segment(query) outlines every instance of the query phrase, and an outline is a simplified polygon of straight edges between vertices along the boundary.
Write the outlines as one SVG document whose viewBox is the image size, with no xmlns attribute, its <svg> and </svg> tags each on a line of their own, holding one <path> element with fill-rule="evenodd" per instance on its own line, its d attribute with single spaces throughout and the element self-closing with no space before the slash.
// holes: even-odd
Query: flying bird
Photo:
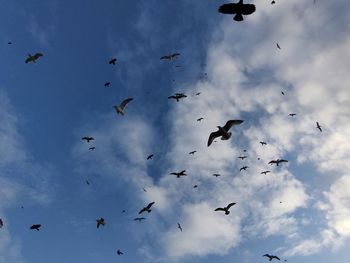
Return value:
<svg viewBox="0 0 350 263">
<path fill-rule="evenodd" d="M 95 150 L 97 148 L 95 147 L 90 147 L 89 150 Z"/>
<path fill-rule="evenodd" d="M 244 121 L 242 120 L 228 120 L 224 127 L 218 126 L 217 127 L 219 130 L 210 134 L 207 145 L 209 147 L 212 143 L 215 138 L 220 137 L 221 137 L 221 140 L 227 140 L 231 137 L 232 133 L 228 131 L 230 130 L 230 128 L 234 125 L 238 125 L 242 123 Z"/>
<path fill-rule="evenodd" d="M 83 139 L 81 140 L 86 140 L 88 143 L 92 140 L 94 140 L 94 138 L 90 136 L 85 136 L 81 138 Z"/>
<path fill-rule="evenodd" d="M 152 154 L 148 156 L 147 159 L 147 160 L 151 160 L 153 158 L 154 154 Z"/>
<path fill-rule="evenodd" d="M 194 151 L 189 152 L 190 155 L 194 155 L 197 151 L 196 150 Z"/>
<path fill-rule="evenodd" d="M 222 175 L 215 173 L 217 174 L 213 174 L 213 176 L 217 177 L 216 178 Z"/>
<path fill-rule="evenodd" d="M 41 224 L 35 224 L 31 226 L 30 229 L 32 230 L 36 229 L 35 230 L 39 231 L 39 230 L 41 226 Z"/>
<path fill-rule="evenodd" d="M 172 60 L 177 58 L 180 54 L 181 53 L 174 53 L 172 54 L 166 55 L 161 57 L 160 59 L 163 60 Z"/>
<path fill-rule="evenodd" d="M 201 94 L 201 92 L 197 92 L 195 95 L 197 96 Z"/>
<path fill-rule="evenodd" d="M 118 115 L 121 114 L 123 116 L 125 115 L 124 110 L 124 109 L 127 105 L 129 102 L 133 100 L 133 98 L 128 98 L 124 100 L 123 100 L 119 106 L 117 105 L 113 106 L 115 109 Z"/>
<path fill-rule="evenodd" d="M 218 208 L 213 211 L 224 211 L 225 213 L 225 215 L 229 215 L 230 213 L 229 209 L 234 205 L 237 203 L 231 203 L 225 207 L 221 208 Z"/>
<path fill-rule="evenodd" d="M 205 118 L 202 117 L 200 118 L 198 118 L 197 121 L 200 122 Z"/>
<path fill-rule="evenodd" d="M 247 168 L 250 168 L 248 166 L 244 166 L 240 168 L 240 171 L 245 170 L 245 172 Z"/>
<path fill-rule="evenodd" d="M 287 160 L 283 159 L 278 159 L 276 160 L 272 160 L 267 164 L 272 164 L 270 165 L 276 164 L 276 166 L 279 166 L 279 164 L 285 162 L 289 162 Z"/>
<path fill-rule="evenodd" d="M 280 260 L 280 258 L 276 256 L 267 254 L 263 255 L 263 257 L 268 257 L 270 262 L 271 261 L 274 259 Z"/>
<path fill-rule="evenodd" d="M 31 62 L 36 63 L 36 62 L 39 58 L 43 56 L 43 54 L 41 53 L 36 53 L 36 54 L 32 56 L 31 54 L 28 54 L 28 56 L 26 60 L 25 59 L 25 63 L 27 63 Z"/>
<path fill-rule="evenodd" d="M 291 113 L 290 112 L 289 116 L 293 117 L 297 115 L 295 113 Z"/>
<path fill-rule="evenodd" d="M 105 222 L 104 218 L 100 217 L 102 218 L 96 220 L 97 224 L 97 228 L 101 227 L 100 226 L 100 225 L 105 226 Z"/>
<path fill-rule="evenodd" d="M 175 99 L 178 103 L 180 99 L 185 98 L 188 96 L 183 93 L 175 93 L 177 94 L 168 97 L 168 99 Z"/>
<path fill-rule="evenodd" d="M 285 94 L 282 90 L 281 93 L 282 95 L 286 95 Z"/>
<path fill-rule="evenodd" d="M 271 172 L 272 171 L 267 171 L 269 170 L 261 172 L 261 174 L 265 174 L 266 176 L 266 174 Z"/>
<path fill-rule="evenodd" d="M 146 192 L 148 191 L 144 188 L 142 188 L 144 192 Z"/>
<path fill-rule="evenodd" d="M 277 48 L 280 49 L 282 48 L 280 46 L 277 42 L 276 44 Z"/>
<path fill-rule="evenodd" d="M 180 224 L 181 223 L 177 223 L 177 225 L 180 231 L 182 232 L 182 228 Z"/>
<path fill-rule="evenodd" d="M 0 217 L 0 228 L 2 228 L 4 224 L 3 225 L 3 221 Z"/>
<path fill-rule="evenodd" d="M 271 4 L 273 4 L 271 5 L 275 4 L 275 2 L 276 1 L 272 0 Z"/>
<path fill-rule="evenodd" d="M 321 127 L 320 125 L 317 121 L 316 124 L 317 125 L 316 128 L 320 130 L 321 133 L 322 131 L 322 127 L 321 129 L 322 125 Z"/>
<path fill-rule="evenodd" d="M 133 219 L 135 221 L 142 222 L 140 221 L 147 219 L 143 217 L 138 217 Z"/>
<path fill-rule="evenodd" d="M 246 156 L 240 156 L 237 158 L 241 158 L 239 159 L 243 160 L 248 157 Z"/>
<path fill-rule="evenodd" d="M 174 172 L 170 173 L 170 175 L 174 175 L 178 178 L 180 178 L 182 176 L 187 176 L 186 172 L 185 174 L 186 170 L 182 170 L 181 172 Z"/>
<path fill-rule="evenodd" d="M 193 188 L 198 188 L 198 185 L 194 185 Z"/>
<path fill-rule="evenodd" d="M 221 13 L 225 14 L 229 14 L 236 15 L 232 18 L 236 21 L 243 21 L 243 15 L 249 15 L 255 12 L 257 10 L 256 9 L 255 5 L 251 4 L 245 4 L 244 5 L 243 0 L 239 0 L 239 2 L 237 3 L 230 3 L 221 5 L 218 10 Z"/>
<path fill-rule="evenodd" d="M 107 82 L 103 85 L 106 87 L 109 87 L 111 84 L 111 82 Z"/>
<path fill-rule="evenodd" d="M 112 58 L 109 62 L 109 64 L 113 65 L 117 65 L 116 64 L 117 59 L 116 58 Z"/>
<path fill-rule="evenodd" d="M 150 203 L 145 207 L 140 210 L 139 213 L 140 214 L 144 212 L 146 212 L 150 213 L 152 210 L 151 209 L 152 205 L 156 202 L 152 202 Z"/>
<path fill-rule="evenodd" d="M 118 248 L 117 253 L 117 255 L 123 255 L 123 251 L 122 253 Z"/>
<path fill-rule="evenodd" d="M 87 180 L 85 180 L 86 184 L 89 185 L 90 185 L 90 182 Z"/>
<path fill-rule="evenodd" d="M 267 143 L 262 141 L 258 142 L 263 146 L 263 145 L 267 145 Z"/>
</svg>

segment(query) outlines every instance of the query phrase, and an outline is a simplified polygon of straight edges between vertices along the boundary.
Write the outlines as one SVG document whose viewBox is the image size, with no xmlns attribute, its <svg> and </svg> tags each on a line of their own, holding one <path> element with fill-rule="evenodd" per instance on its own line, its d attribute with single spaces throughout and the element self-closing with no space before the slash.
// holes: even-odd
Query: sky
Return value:
<svg viewBox="0 0 350 263">
<path fill-rule="evenodd" d="M 155 0 L 142 1 L 90 0 L 63 1 L 53 0 L 0 0 L 0 217 L 4 223 L 0 231 L 0 263 L 50 263 L 166 262 L 183 263 L 240 262 L 244 263 L 267 262 L 264 254 L 277 255 L 283 261 L 303 263 L 348 262 L 350 244 L 350 90 L 347 85 L 350 81 L 350 30 L 350 1 L 300 0 L 278 1 L 273 5 L 268 1 L 249 1 L 256 5 L 256 12 L 237 22 L 216 10 L 227 1 Z M 231 128 L 232 137 L 225 141 L 219 140 L 207 148 L 208 135 L 231 119 L 242 119 L 244 123 Z M 150 202 L 155 202 L 150 213 L 145 214 L 146 220 L 137 223 L 133 220 L 141 209 Z M 125 109 L 125 116 L 117 115 L 113 107 L 129 97 L 134 98 Z M 35 63 L 25 63 L 27 54 L 44 53 Z M 214 210 L 235 201 L 229 215 Z M 167 97 L 181 91 L 188 96 L 178 102 Z M 162 55 L 181 53 L 177 59 L 170 61 L 159 60 Z M 277 167 L 269 165 L 269 161 L 282 158 L 289 161 Z M 186 170 L 187 176 L 179 179 L 169 173 Z M 102 216 L 107 224 L 97 229 L 95 221 Z M 40 231 L 30 230 L 32 224 L 42 224 Z M 92 136 L 95 140 L 88 143 L 82 140 L 83 136 Z M 116 65 L 107 64 L 111 58 L 117 58 Z M 316 127 L 316 121 L 322 126 L 322 133 Z M 149 154 L 154 154 L 153 160 L 145 160 Z M 247 171 L 238 171 L 242 166 L 248 166 Z M 117 248 L 125 254 L 117 256 Z M 181 223 L 182 233 L 176 226 Z"/>
</svg>

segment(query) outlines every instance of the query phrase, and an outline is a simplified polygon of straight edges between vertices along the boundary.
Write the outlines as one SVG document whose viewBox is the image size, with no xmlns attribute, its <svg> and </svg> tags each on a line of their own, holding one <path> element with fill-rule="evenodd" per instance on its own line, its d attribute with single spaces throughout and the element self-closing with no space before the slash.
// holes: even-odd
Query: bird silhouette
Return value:
<svg viewBox="0 0 350 263">
<path fill-rule="evenodd" d="M 280 258 L 276 256 L 267 254 L 263 255 L 263 257 L 268 257 L 270 262 L 271 261 L 274 259 L 280 260 Z"/>
<path fill-rule="evenodd" d="M 193 155 L 198 151 L 195 150 L 188 153 L 191 155 Z"/>
<path fill-rule="evenodd" d="M 197 96 L 201 94 L 201 92 L 197 92 L 195 95 Z"/>
<path fill-rule="evenodd" d="M 3 225 L 3 221 L 0 217 L 0 228 L 2 228 L 4 224 Z"/>
<path fill-rule="evenodd" d="M 198 185 L 194 185 L 193 188 L 198 188 Z"/>
<path fill-rule="evenodd" d="M 118 248 L 117 253 L 117 255 L 123 255 L 125 253 L 121 252 Z"/>
<path fill-rule="evenodd" d="M 242 160 L 246 159 L 248 157 L 246 156 L 239 156 L 238 158 Z"/>
<path fill-rule="evenodd" d="M 281 93 L 282 95 L 286 95 L 285 94 L 282 90 Z"/>
<path fill-rule="evenodd" d="M 239 2 L 237 3 L 230 3 L 221 5 L 218 10 L 220 13 L 227 14 L 231 14 L 235 16 L 232 18 L 236 21 L 243 21 L 243 15 L 249 15 L 255 12 L 257 10 L 256 9 L 255 5 L 251 4 L 245 4 L 244 5 L 243 0 L 239 0 Z"/>
<path fill-rule="evenodd" d="M 297 115 L 295 113 L 291 113 L 290 112 L 289 116 L 293 117 Z"/>
<path fill-rule="evenodd" d="M 276 44 L 277 48 L 280 49 L 282 48 L 280 46 L 277 42 Z"/>
<path fill-rule="evenodd" d="M 146 220 L 146 218 L 142 217 L 138 217 L 133 219 L 135 221 L 141 222 L 142 220 Z"/>
<path fill-rule="evenodd" d="M 150 209 L 155 202 L 152 202 L 150 203 L 145 207 L 140 210 L 139 213 L 140 214 L 144 212 L 148 212 L 149 213 L 153 210 Z"/>
<path fill-rule="evenodd" d="M 181 223 L 177 223 L 177 226 L 182 233 L 182 228 L 180 224 Z"/>
<path fill-rule="evenodd" d="M 90 136 L 85 136 L 81 138 L 83 139 L 81 140 L 86 140 L 88 143 L 92 140 L 94 140 L 94 138 Z"/>
<path fill-rule="evenodd" d="M 279 164 L 285 162 L 289 162 L 287 160 L 283 159 L 278 159 L 276 160 L 272 160 L 267 164 L 272 164 L 270 165 L 276 164 L 276 166 L 279 166 Z"/>
<path fill-rule="evenodd" d="M 202 117 L 200 118 L 198 118 L 197 121 L 200 122 L 205 118 Z"/>
<path fill-rule="evenodd" d="M 232 203 L 228 204 L 226 207 L 220 208 L 220 207 L 215 209 L 214 211 L 224 211 L 225 213 L 225 215 L 229 215 L 230 213 L 229 209 L 234 205 L 237 203 Z"/>
<path fill-rule="evenodd" d="M 185 98 L 188 96 L 183 93 L 175 93 L 177 94 L 168 97 L 168 99 L 175 99 L 178 103 L 180 99 Z"/>
<path fill-rule="evenodd" d="M 244 120 L 228 120 L 224 127 L 218 126 L 217 125 L 218 130 L 219 131 L 213 132 L 209 135 L 208 143 L 207 144 L 208 148 L 212 143 L 215 138 L 220 137 L 221 137 L 221 140 L 227 140 L 231 137 L 232 133 L 228 131 L 230 130 L 230 128 L 234 125 L 238 125 L 244 122 L 242 121 Z"/>
<path fill-rule="evenodd" d="M 266 176 L 266 174 L 271 172 L 272 171 L 267 171 L 269 170 L 261 172 L 261 174 L 265 174 Z"/>
<path fill-rule="evenodd" d="M 263 146 L 263 145 L 267 145 L 267 143 L 262 141 L 258 142 Z"/>
<path fill-rule="evenodd" d="M 162 60 L 172 60 L 177 58 L 180 54 L 181 53 L 172 53 L 174 54 L 165 55 L 160 58 Z"/>
<path fill-rule="evenodd" d="M 116 64 L 117 59 L 116 58 L 112 58 L 109 62 L 109 64 L 113 65 L 117 65 Z"/>
<path fill-rule="evenodd" d="M 35 230 L 39 231 L 39 230 L 41 226 L 41 224 L 35 224 L 30 227 L 31 230 Z"/>
<path fill-rule="evenodd" d="M 100 217 L 102 218 L 96 220 L 97 224 L 97 228 L 98 228 L 102 225 L 103 226 L 105 226 L 105 222 L 104 218 Z"/>
<path fill-rule="evenodd" d="M 128 98 L 124 100 L 123 100 L 119 106 L 117 105 L 113 106 L 113 107 L 116 111 L 119 116 L 120 113 L 123 117 L 125 114 L 124 109 L 127 105 L 129 102 L 133 100 L 133 98 Z"/>
<path fill-rule="evenodd" d="M 151 160 L 153 158 L 154 154 L 150 154 L 147 158 L 147 160 Z"/>
<path fill-rule="evenodd" d="M 87 180 L 85 180 L 86 184 L 89 185 L 90 185 L 90 182 Z"/>
<path fill-rule="evenodd" d="M 89 150 L 95 150 L 97 148 L 95 147 L 90 147 Z"/>
<path fill-rule="evenodd" d="M 182 176 L 187 176 L 186 172 L 185 174 L 186 170 L 182 170 L 181 172 L 174 172 L 170 173 L 170 175 L 174 175 L 178 178 L 180 178 Z"/>
<path fill-rule="evenodd" d="M 39 58 L 43 56 L 43 54 L 41 53 L 37 53 L 34 55 L 28 54 L 28 56 L 26 60 L 25 59 L 25 63 L 27 63 L 31 62 L 36 63 L 36 62 Z"/>
<path fill-rule="evenodd" d="M 275 4 L 275 1 L 273 0 L 271 2 L 272 5 Z"/>
<path fill-rule="evenodd" d="M 320 130 L 321 133 L 322 131 L 322 127 L 321 129 L 322 125 L 321 127 L 320 125 L 317 121 L 316 124 L 317 125 L 316 128 Z"/>
<path fill-rule="evenodd" d="M 111 84 L 111 82 L 107 82 L 103 85 L 106 87 L 109 87 Z"/>
<path fill-rule="evenodd" d="M 216 174 L 211 175 L 215 177 L 216 177 L 216 178 L 222 175 L 216 173 Z"/>
<path fill-rule="evenodd" d="M 240 168 L 240 171 L 245 170 L 245 172 L 247 168 L 250 168 L 248 166 L 244 166 Z"/>
</svg>

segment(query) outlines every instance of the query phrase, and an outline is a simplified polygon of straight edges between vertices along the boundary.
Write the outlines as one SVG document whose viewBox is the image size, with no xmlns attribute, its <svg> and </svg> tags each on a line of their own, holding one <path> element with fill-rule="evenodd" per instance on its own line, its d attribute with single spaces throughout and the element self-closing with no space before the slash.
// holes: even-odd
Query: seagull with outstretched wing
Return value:
<svg viewBox="0 0 350 263">
<path fill-rule="evenodd" d="M 179 56 L 180 56 L 180 53 L 173 53 L 171 54 L 162 56 L 160 59 L 163 60 L 170 60 L 168 61 L 175 59 Z"/>
<path fill-rule="evenodd" d="M 25 59 L 25 63 L 29 63 L 31 62 L 36 63 L 36 62 L 39 58 L 43 56 L 43 54 L 41 53 L 37 53 L 34 55 L 28 54 L 28 56 L 26 60 Z"/>
<path fill-rule="evenodd" d="M 272 172 L 268 170 L 266 171 L 261 172 L 261 174 L 267 175 L 265 174 Z"/>
<path fill-rule="evenodd" d="M 81 140 L 86 140 L 88 143 L 92 140 L 94 140 L 94 138 L 90 136 L 85 136 L 81 138 L 83 139 Z"/>
<path fill-rule="evenodd" d="M 39 230 L 41 226 L 41 224 L 33 224 L 30 228 L 31 230 L 35 230 L 39 231 Z"/>
<path fill-rule="evenodd" d="M 102 218 L 96 220 L 97 224 L 97 228 L 98 228 L 102 225 L 103 226 L 105 226 L 105 222 L 104 218 L 100 217 Z"/>
<path fill-rule="evenodd" d="M 143 214 L 141 213 L 146 212 L 150 213 L 152 211 L 151 208 L 155 202 L 153 202 L 149 203 L 146 207 L 142 208 L 139 212 L 139 214 Z"/>
<path fill-rule="evenodd" d="M 273 261 L 271 260 L 276 259 L 280 261 L 280 258 L 274 255 L 273 255 L 266 254 L 262 256 L 264 257 L 268 257 L 270 262 L 271 261 Z"/>
<path fill-rule="evenodd" d="M 235 125 L 239 125 L 239 124 L 243 123 L 243 120 L 228 120 L 224 127 L 218 126 L 217 125 L 218 131 L 214 132 L 212 132 L 209 136 L 208 142 L 207 145 L 209 147 L 211 145 L 215 138 L 220 137 L 221 137 L 221 140 L 229 140 L 232 134 L 233 133 L 229 132 L 230 128 Z"/>
<path fill-rule="evenodd" d="M 270 165 L 276 164 L 276 166 L 279 166 L 280 163 L 289 162 L 287 160 L 283 159 L 279 159 L 275 160 L 271 160 L 268 164 L 272 164 Z"/>
<path fill-rule="evenodd" d="M 243 0 L 239 0 L 239 2 L 237 3 L 230 3 L 221 5 L 218 10 L 221 13 L 226 14 L 230 14 L 234 15 L 233 19 L 236 21 L 242 21 L 244 20 L 243 15 L 249 15 L 255 12 L 257 10 L 256 9 L 255 5 L 251 4 L 245 4 L 244 5 Z"/>
<path fill-rule="evenodd" d="M 214 211 L 224 211 L 225 213 L 225 215 L 229 215 L 230 213 L 229 209 L 234 205 L 237 203 L 231 203 L 229 204 L 225 207 L 221 208 L 221 207 L 215 209 Z"/>
<path fill-rule="evenodd" d="M 117 114 L 121 114 L 123 117 L 125 114 L 124 109 L 127 105 L 129 102 L 133 100 L 133 98 L 128 98 L 124 100 L 123 100 L 119 106 L 117 105 L 113 106 L 117 113 Z"/>
<path fill-rule="evenodd" d="M 316 123 L 316 128 L 319 129 L 320 132 L 322 132 L 322 129 L 319 123 L 317 121 Z"/>
<path fill-rule="evenodd" d="M 109 64 L 113 65 L 117 65 L 116 64 L 117 59 L 116 58 L 112 58 L 109 62 Z"/>
<path fill-rule="evenodd" d="M 174 172 L 170 173 L 170 175 L 174 175 L 178 178 L 180 178 L 182 176 L 187 176 L 186 172 L 185 174 L 186 170 L 182 170 L 181 172 Z"/>
</svg>

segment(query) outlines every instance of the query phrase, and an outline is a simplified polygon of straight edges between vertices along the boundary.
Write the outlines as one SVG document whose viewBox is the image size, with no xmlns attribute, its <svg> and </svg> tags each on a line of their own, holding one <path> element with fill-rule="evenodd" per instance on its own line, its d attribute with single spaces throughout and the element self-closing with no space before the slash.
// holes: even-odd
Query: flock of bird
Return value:
<svg viewBox="0 0 350 263">
<path fill-rule="evenodd" d="M 220 13 L 234 15 L 233 19 L 236 21 L 244 21 L 243 15 L 246 16 L 256 12 L 256 7 L 252 4 L 244 4 L 242 0 L 237 3 L 232 3 L 221 5 L 218 10 Z M 207 148 L 214 142 L 216 138 L 220 138 L 222 140 L 229 140 L 233 134 L 230 131 L 233 126 L 237 126 L 243 123 L 245 120 L 234 119 L 228 120 L 224 126 L 217 126 L 218 130 L 210 133 L 207 142 Z M 128 104 L 134 99 L 132 98 L 127 98 L 118 105 L 114 105 L 113 107 L 116 113 L 123 116 L 126 114 L 125 109 Z M 44 54 L 39 52 L 33 55 L 29 54 L 24 63 L 36 63 Z M 151 213 L 152 209 L 156 202 L 152 202 L 141 208 L 137 215 L 147 214 Z M 230 215 L 230 209 L 237 203 L 233 202 L 226 206 L 217 208 L 213 211 L 222 211 L 226 215 Z M 182 54 L 178 53 L 172 53 L 160 57 L 161 60 L 171 61 L 176 59 Z M 172 99 L 178 102 L 188 96 L 184 93 L 176 93 L 168 97 L 168 99 Z M 277 160 L 272 160 L 267 164 L 279 166 L 283 163 L 287 163 L 288 161 L 284 159 L 275 159 Z M 170 175 L 173 175 L 177 178 L 179 178 L 187 176 L 186 169 L 178 172 L 171 172 Z M 96 227 L 99 228 L 106 225 L 105 219 L 102 217 L 96 220 Z M 96 140 L 91 136 L 85 136 L 80 138 L 87 143 Z M 264 254 L 263 257 L 267 257 L 271 262 L 273 259 L 280 260 L 280 258 L 274 255 Z M 40 231 L 41 224 L 34 224 L 29 227 L 32 230 Z M 117 58 L 112 58 L 107 62 L 111 65 L 116 65 L 117 61 Z M 132 220 L 140 222 L 146 220 L 146 217 L 136 217 Z M 318 121 L 316 123 L 316 128 L 322 133 L 322 128 Z M 147 160 L 152 160 L 155 154 L 151 154 L 146 157 Z M 239 169 L 239 171 L 247 171 L 248 166 L 244 166 Z M 269 170 L 265 170 L 260 173 L 265 175 L 272 172 Z M 182 233 L 183 229 L 180 223 L 177 223 L 177 227 Z M 4 221 L 0 218 L 0 229 L 4 226 Z M 117 255 L 122 255 L 124 254 L 119 248 L 117 251 Z M 261 146 L 266 146 L 268 142 L 260 141 Z M 246 156 L 239 156 L 238 158 L 242 160 L 249 158 Z M 103 86 L 109 87 L 112 82 L 106 82 Z M 290 113 L 289 117 L 295 117 L 297 113 Z M 188 153 L 193 156 L 197 151 L 192 151 Z M 219 177 L 222 175 L 216 173 L 211 176 Z M 87 148 L 90 150 L 96 150 L 95 146 Z M 205 119 L 201 117 L 196 120 L 200 122 Z M 281 49 L 280 45 L 276 43 L 278 49 Z M 90 185 L 90 181 L 86 180 L 86 184 Z M 199 186 L 194 184 L 193 188 L 197 188 Z M 199 91 L 195 95 L 197 96 L 201 94 Z M 270 3 L 275 5 L 275 0 Z M 282 95 L 286 95 L 283 91 L 281 91 Z M 12 42 L 8 42 L 8 44 L 12 44 Z M 147 191 L 144 187 L 143 191 Z"/>
</svg>

